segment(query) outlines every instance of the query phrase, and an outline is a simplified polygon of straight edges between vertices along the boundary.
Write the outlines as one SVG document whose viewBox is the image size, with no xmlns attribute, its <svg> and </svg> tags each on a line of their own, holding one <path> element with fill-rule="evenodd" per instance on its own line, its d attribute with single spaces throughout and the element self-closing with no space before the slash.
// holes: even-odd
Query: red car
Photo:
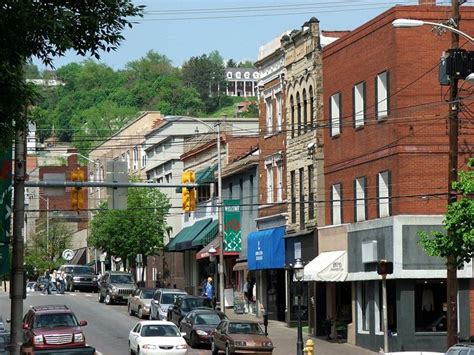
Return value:
<svg viewBox="0 0 474 355">
<path fill-rule="evenodd" d="M 35 306 L 31 307 L 24 317 L 22 326 L 24 335 L 24 339 L 23 348 L 32 348 L 37 350 L 46 349 L 61 349 L 68 348 L 85 347 L 86 343 L 81 327 L 87 325 L 87 321 L 82 321 L 78 322 L 73 312 L 65 305 L 44 305 L 40 306 Z"/>
</svg>

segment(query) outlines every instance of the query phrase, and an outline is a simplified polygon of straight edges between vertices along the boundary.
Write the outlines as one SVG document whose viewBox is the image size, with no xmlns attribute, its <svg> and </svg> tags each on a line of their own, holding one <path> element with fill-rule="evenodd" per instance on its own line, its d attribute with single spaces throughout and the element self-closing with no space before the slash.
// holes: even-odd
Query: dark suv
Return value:
<svg viewBox="0 0 474 355">
<path fill-rule="evenodd" d="M 191 311 L 195 309 L 212 309 L 213 306 L 211 301 L 205 297 L 191 296 L 187 295 L 187 296 L 178 297 L 173 305 L 169 307 L 167 318 L 167 320 L 173 322 L 179 327 L 181 320 Z"/>
<path fill-rule="evenodd" d="M 118 302 L 127 303 L 129 296 L 133 293 L 136 288 L 136 285 L 131 274 L 124 272 L 111 271 L 107 271 L 99 281 L 99 302 L 104 302 L 108 305 Z"/>
<path fill-rule="evenodd" d="M 87 325 L 87 321 L 82 321 L 78 322 L 73 312 L 66 305 L 43 305 L 31 307 L 24 317 L 22 326 L 24 338 L 23 348 L 32 348 L 37 350 L 46 349 L 59 349 L 85 347 L 86 343 L 81 327 Z"/>
<path fill-rule="evenodd" d="M 64 271 L 65 273 L 65 286 L 67 291 L 73 292 L 77 289 L 78 290 L 85 290 L 96 291 L 98 286 L 97 277 L 91 267 L 83 265 L 63 265 L 59 268 L 59 272 Z"/>
</svg>

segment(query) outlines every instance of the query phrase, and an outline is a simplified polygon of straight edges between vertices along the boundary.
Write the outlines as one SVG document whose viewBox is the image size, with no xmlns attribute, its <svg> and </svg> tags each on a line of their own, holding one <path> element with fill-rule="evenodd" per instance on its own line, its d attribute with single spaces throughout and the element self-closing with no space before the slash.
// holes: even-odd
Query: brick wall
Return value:
<svg viewBox="0 0 474 355">
<path fill-rule="evenodd" d="M 392 28 L 391 22 L 397 18 L 411 18 L 443 23 L 449 16 L 449 8 L 428 6 L 404 6 L 391 9 L 326 47 L 323 52 L 324 112 L 325 200 L 330 202 L 330 187 L 336 183 L 343 183 L 343 223 L 354 222 L 353 182 L 356 177 L 367 176 L 368 208 L 368 219 L 376 218 L 376 175 L 381 171 L 390 170 L 392 174 L 392 214 L 444 214 L 446 206 L 447 195 L 439 195 L 447 192 L 447 173 L 448 153 L 447 119 L 448 109 L 446 99 L 449 95 L 447 88 L 439 86 L 437 65 L 442 52 L 450 47 L 451 35 L 434 36 L 429 26 L 407 29 Z M 375 77 L 385 70 L 389 71 L 389 100 L 390 112 L 387 120 L 379 121 L 375 120 Z M 353 86 L 363 80 L 366 84 L 366 123 L 363 128 L 353 129 L 352 109 L 352 92 Z M 342 133 L 337 137 L 330 137 L 329 102 L 330 96 L 339 91 L 342 96 Z M 474 143 L 473 132 L 462 127 L 459 136 L 460 152 L 459 166 L 463 167 Z M 461 30 L 474 33 L 474 8 L 462 7 Z M 326 203 L 326 223 L 330 224 L 330 203 Z M 460 127 L 466 126 L 466 115 L 460 114 Z M 461 40 L 460 44 L 469 49 L 474 49 Z M 461 96 L 467 97 L 469 91 L 462 91 Z M 465 98 L 465 104 L 473 102 Z"/>
</svg>

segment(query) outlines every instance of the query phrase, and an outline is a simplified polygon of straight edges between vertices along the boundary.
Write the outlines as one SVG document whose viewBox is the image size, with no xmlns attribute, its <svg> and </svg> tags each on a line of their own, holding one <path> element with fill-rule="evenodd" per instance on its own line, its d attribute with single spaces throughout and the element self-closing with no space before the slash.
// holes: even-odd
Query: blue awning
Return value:
<svg viewBox="0 0 474 355">
<path fill-rule="evenodd" d="M 285 227 L 279 227 L 277 228 L 269 229 L 253 232 L 249 234 L 247 239 L 248 247 L 248 270 L 275 269 L 284 268 L 285 262 L 285 243 L 283 237 L 285 233 Z"/>
</svg>

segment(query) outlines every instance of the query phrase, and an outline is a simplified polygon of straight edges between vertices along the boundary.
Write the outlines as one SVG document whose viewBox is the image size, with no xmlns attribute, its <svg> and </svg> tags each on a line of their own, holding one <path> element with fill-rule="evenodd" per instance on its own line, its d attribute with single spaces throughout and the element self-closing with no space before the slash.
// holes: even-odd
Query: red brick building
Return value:
<svg viewBox="0 0 474 355">
<path fill-rule="evenodd" d="M 446 311 L 445 260 L 427 256 L 419 243 L 418 232 L 440 230 L 447 203 L 448 179 L 448 87 L 438 83 L 438 68 L 441 54 L 451 46 L 450 33 L 437 36 L 427 26 L 409 29 L 393 28 L 392 21 L 399 18 L 409 18 L 441 23 L 449 18 L 450 8 L 423 4 L 419 6 L 397 6 L 385 12 L 329 45 L 323 50 L 324 116 L 324 157 L 325 195 L 320 198 L 325 200 L 325 226 L 319 226 L 319 261 L 337 255 L 338 275 L 331 279 L 314 275 L 318 290 L 317 298 L 325 300 L 316 310 L 320 330 L 326 317 L 336 319 L 347 326 L 347 336 L 350 343 L 376 350 L 383 346 L 382 311 L 380 277 L 376 272 L 376 262 L 382 258 L 394 262 L 394 272 L 388 279 L 388 322 L 390 351 L 403 350 L 438 350 L 446 347 Z M 461 104 L 459 140 L 459 169 L 465 168 L 474 146 L 473 132 L 467 128 L 468 115 L 462 111 L 472 103 L 470 97 L 471 87 L 461 82 Z M 473 332 L 468 310 L 472 301 L 469 280 L 472 276 L 472 265 L 468 264 L 459 273 L 459 336 L 468 336 Z M 474 34 L 474 8 L 462 6 L 460 30 Z M 460 38 L 460 46 L 473 50 L 472 45 Z M 347 283 L 352 291 L 347 295 Z"/>
</svg>

